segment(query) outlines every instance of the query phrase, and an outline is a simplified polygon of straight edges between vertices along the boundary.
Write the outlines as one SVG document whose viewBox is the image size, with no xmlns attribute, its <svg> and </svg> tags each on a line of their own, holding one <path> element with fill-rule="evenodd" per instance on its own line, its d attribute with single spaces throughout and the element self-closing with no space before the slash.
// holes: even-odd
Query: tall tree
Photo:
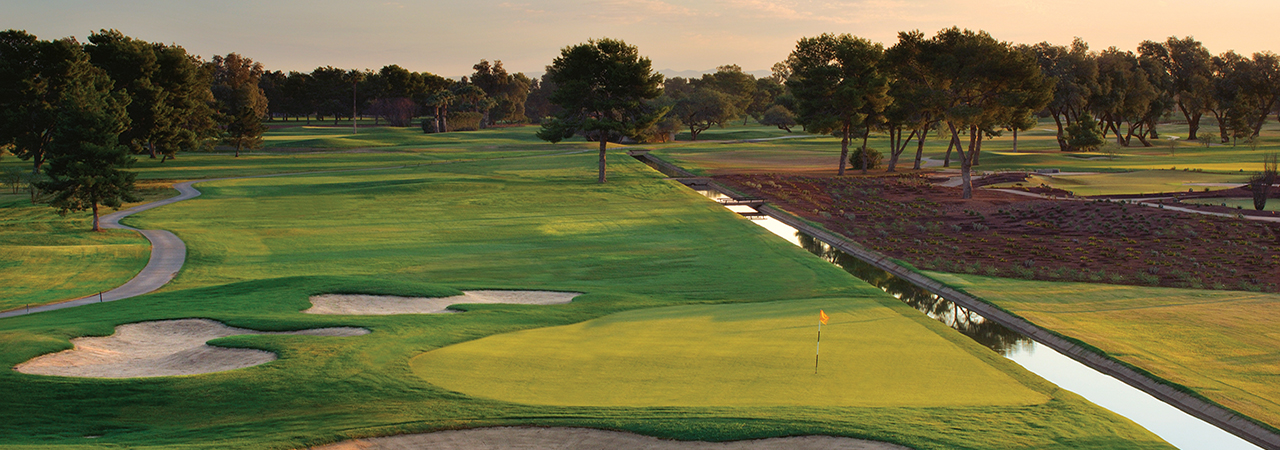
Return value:
<svg viewBox="0 0 1280 450">
<path fill-rule="evenodd" d="M 208 78 L 201 68 L 199 61 L 187 54 L 182 47 L 150 43 L 125 36 L 116 30 L 103 30 L 91 35 L 85 49 L 94 65 L 105 70 L 114 82 L 116 89 L 123 89 L 131 98 L 129 105 L 130 127 L 120 134 L 122 144 L 129 146 L 134 153 L 148 153 L 152 159 L 162 154 L 162 162 L 176 154 L 178 150 L 195 148 L 212 135 L 213 121 Z"/>
<path fill-rule="evenodd" d="M 1171 90 L 1177 106 L 1188 121 L 1189 133 L 1188 139 L 1193 140 L 1198 139 L 1199 122 L 1204 113 L 1210 111 L 1213 99 L 1212 84 L 1212 56 L 1200 42 L 1189 36 L 1181 39 L 1171 36 L 1164 43 L 1144 42 L 1139 46 L 1139 53 L 1160 60 L 1166 68 L 1171 78 Z"/>
<path fill-rule="evenodd" d="M 598 183 L 606 183 L 606 147 L 609 140 L 623 136 L 636 137 L 664 116 L 667 111 L 653 108 L 647 101 L 660 96 L 663 76 L 653 72 L 651 61 L 640 55 L 637 48 L 619 40 L 605 38 L 564 48 L 547 69 L 547 75 L 558 87 L 549 100 L 563 109 L 553 119 L 543 123 L 537 137 L 552 142 L 557 142 L 581 132 L 599 141 Z"/>
<path fill-rule="evenodd" d="M 688 127 L 692 140 L 696 141 L 700 133 L 714 126 L 723 127 L 726 122 L 732 120 L 738 116 L 738 104 L 733 97 L 713 88 L 699 86 L 689 94 L 675 101 L 669 114 L 674 115 L 684 126 Z"/>
<path fill-rule="evenodd" d="M 1053 97 L 1046 108 L 1055 121 L 1057 128 L 1057 141 L 1061 151 L 1072 151 L 1077 149 L 1070 145 L 1067 129 L 1074 126 L 1081 131 L 1076 124 L 1082 115 L 1088 114 L 1090 100 L 1100 88 L 1098 84 L 1098 67 L 1096 54 L 1090 52 L 1087 43 L 1077 37 L 1070 47 L 1053 45 L 1045 42 L 1031 46 L 1020 47 L 1020 50 L 1034 56 L 1040 66 L 1042 74 L 1055 82 Z M 1100 129 L 1096 133 L 1091 134 L 1100 134 Z M 1095 125 L 1097 121 L 1090 121 Z"/>
<path fill-rule="evenodd" d="M 129 118 L 126 108 L 129 102 L 127 94 L 122 90 L 112 91 L 112 80 L 100 69 L 91 66 L 87 70 L 76 72 L 60 95 L 56 123 L 48 149 L 51 156 L 47 172 L 48 179 L 37 183 L 37 187 L 54 195 L 48 203 L 62 214 L 89 209 L 93 214 L 92 231 L 99 231 L 99 206 L 119 207 L 125 202 L 138 200 L 132 193 L 135 173 L 122 170 L 134 163 L 126 147 L 119 142 L 119 135 L 127 129 Z"/>
<path fill-rule="evenodd" d="M 913 169 L 921 169 L 924 147 L 928 132 L 941 120 L 944 100 L 932 86 L 934 81 L 930 77 L 930 72 L 921 66 L 919 58 L 924 48 L 925 38 L 919 31 L 899 33 L 899 41 L 885 52 L 885 66 L 893 81 L 889 93 L 895 100 L 885 111 L 886 127 L 890 133 L 891 151 L 887 171 L 895 171 L 898 160 L 912 139 L 916 140 L 917 146 Z"/>
<path fill-rule="evenodd" d="M 94 70 L 81 46 L 73 39 L 43 41 L 24 31 L 9 30 L 0 32 L 0 146 L 11 145 L 10 152 L 22 159 L 32 161 L 32 174 L 39 174 L 48 157 L 48 149 L 58 123 L 58 106 L 64 91 L 72 87 L 74 80 L 81 79 L 86 71 Z"/>
<path fill-rule="evenodd" d="M 212 75 L 212 92 L 218 104 L 219 122 L 223 142 L 236 148 L 235 156 L 238 157 L 243 148 L 256 148 L 262 143 L 262 135 L 266 129 L 260 122 L 265 116 L 267 109 L 267 99 L 258 84 L 263 72 L 262 65 L 235 53 L 231 53 L 226 56 L 215 56 L 209 64 L 209 69 Z"/>
<path fill-rule="evenodd" d="M 940 95 L 945 99 L 944 119 L 954 142 L 959 142 L 961 131 L 968 131 L 968 145 L 956 145 L 961 167 L 963 198 L 972 198 L 971 169 L 980 152 L 984 137 L 999 135 L 998 128 L 1044 108 L 1052 98 L 1052 80 L 1045 78 L 1034 60 L 1023 53 L 1014 50 L 1009 43 L 998 41 L 985 32 L 949 28 L 941 31 L 925 44 L 920 56 L 922 65 L 930 71 Z"/>
<path fill-rule="evenodd" d="M 1129 147 L 1132 137 L 1137 137 L 1146 147 L 1152 146 L 1146 139 L 1146 119 L 1158 95 L 1157 91 L 1139 65 L 1138 57 L 1131 52 L 1119 50 L 1112 46 L 1098 56 L 1099 80 L 1099 89 L 1092 103 L 1102 119 L 1104 136 L 1108 131 L 1114 132 L 1117 143 Z M 1121 130 L 1121 125 L 1127 125 L 1125 131 Z"/>
<path fill-rule="evenodd" d="M 747 113 L 755 99 L 757 88 L 755 77 L 742 71 L 741 67 L 737 65 L 725 65 L 717 68 L 716 72 L 709 74 L 705 74 L 699 79 L 689 81 L 694 88 L 710 88 L 727 95 L 733 104 L 734 118 L 740 113 Z"/>
<path fill-rule="evenodd" d="M 881 70 L 880 65 L 884 51 L 882 46 L 865 39 L 846 34 L 838 35 L 824 34 L 813 38 L 802 38 L 788 59 L 792 73 L 787 81 L 787 86 L 798 100 L 797 120 L 810 132 L 833 133 L 841 137 L 841 152 L 838 175 L 844 175 L 848 157 L 849 142 L 855 131 L 862 129 L 864 148 L 871 128 L 883 111 L 893 101 L 889 94 L 889 79 Z M 864 174 L 868 165 L 864 160 L 863 168 Z"/>
</svg>

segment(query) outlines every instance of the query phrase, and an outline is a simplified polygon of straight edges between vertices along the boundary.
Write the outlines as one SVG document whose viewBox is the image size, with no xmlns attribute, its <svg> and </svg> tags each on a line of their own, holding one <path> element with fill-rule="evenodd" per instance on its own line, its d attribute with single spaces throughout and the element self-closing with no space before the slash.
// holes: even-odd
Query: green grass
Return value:
<svg viewBox="0 0 1280 450">
<path fill-rule="evenodd" d="M 1224 205 L 1228 207 L 1250 210 L 1255 210 L 1252 198 L 1207 198 L 1203 199 L 1188 199 L 1182 201 L 1189 203 L 1212 205 Z M 1280 211 L 1280 199 L 1272 198 L 1268 200 L 1264 209 L 1266 211 Z"/>
<path fill-rule="evenodd" d="M 1227 186 L 1204 186 L 1199 184 L 1210 183 L 1245 183 L 1247 175 L 1165 170 L 1145 170 L 1136 172 L 1100 173 L 1073 175 L 1031 175 L 1026 182 L 1020 183 L 1025 186 L 1036 186 L 1043 184 L 1070 191 L 1079 196 L 1134 194 L 1145 194 L 1196 191 L 1229 189 Z M 994 186 L 1005 187 L 1014 185 L 1010 183 Z"/>
<path fill-rule="evenodd" d="M 1276 332 L 1276 323 L 1280 321 L 1280 294 L 1177 289 L 1076 283 L 1056 283 L 937 273 L 929 273 L 932 277 L 980 297 L 1048 329 L 1088 343 L 1125 362 L 1149 371 L 1162 378 L 1187 387 L 1212 400 L 1275 427 L 1280 427 L 1280 335 Z"/>
<path fill-rule="evenodd" d="M 72 299 L 115 288 L 131 279 L 147 263 L 151 246 L 146 239 L 132 231 L 108 230 L 98 233 L 91 232 L 91 213 L 77 213 L 63 217 L 47 206 L 31 206 L 28 195 L 0 194 L 0 255 L 0 271 L 5 275 L 0 287 L 0 311 Z"/>
<path fill-rule="evenodd" d="M 1177 188 L 1181 183 L 1170 186 L 1146 179 L 1145 171 L 1164 171 L 1173 168 L 1180 172 L 1186 168 L 1199 169 L 1203 172 L 1186 172 L 1177 177 L 1184 182 L 1232 182 L 1244 180 L 1249 173 L 1261 170 L 1264 155 L 1280 150 L 1280 125 L 1272 122 L 1265 127 L 1261 143 L 1256 150 L 1246 145 L 1205 147 L 1196 143 L 1178 142 L 1171 153 L 1167 140 L 1148 148 L 1137 145 L 1126 148 L 1111 144 L 1103 152 L 1071 153 L 1058 151 L 1051 119 L 1042 119 L 1037 129 L 1019 134 L 1018 151 L 1014 153 L 1011 133 L 984 142 L 980 163 L 974 171 L 1059 169 L 1065 172 L 1121 172 L 1108 182 L 1084 191 L 1110 194 L 1143 192 L 1142 189 Z M 815 175 L 835 175 L 839 161 L 840 141 L 833 136 L 748 143 L 714 143 L 680 142 L 653 147 L 654 154 L 700 175 L 712 175 L 736 173 L 775 173 L 780 172 Z M 945 157 L 949 137 L 940 137 L 935 132 L 926 139 L 925 157 L 941 162 Z M 873 134 L 868 145 L 880 151 L 886 165 L 888 144 L 886 134 Z M 915 151 L 914 141 L 900 159 L 899 170 L 911 169 Z M 1186 126 L 1160 126 L 1161 134 L 1186 136 Z M 1111 192 L 1104 190 L 1114 186 L 1124 192 Z M 958 161 L 953 161 L 952 168 L 959 169 Z M 798 128 L 794 135 L 806 134 Z M 725 132 L 736 128 L 732 126 L 720 131 Z"/>
<path fill-rule="evenodd" d="M 571 406 L 677 406 L 920 407 L 1038 405 L 1051 398 L 1028 387 L 997 367 L 1009 370 L 995 355 L 960 340 L 948 341 L 936 328 L 916 319 L 896 301 L 875 295 L 883 303 L 851 298 L 836 298 L 725 305 L 655 308 L 619 313 L 582 323 L 503 334 L 427 352 L 412 361 L 413 370 L 433 385 L 474 396 L 528 404 Z M 822 361 L 816 372 L 813 366 L 817 310 L 826 310 L 832 319 L 823 329 Z M 952 345 L 964 346 L 969 352 L 956 352 Z M 968 386 L 961 392 L 952 391 L 955 385 Z"/>
<path fill-rule="evenodd" d="M 201 185 L 206 194 L 190 201 L 145 212 L 127 221 L 132 225 L 173 230 L 188 243 L 188 265 L 169 288 L 144 297 L 0 320 L 0 363 L 12 366 L 39 354 L 68 348 L 71 336 L 110 334 L 115 325 L 148 320 L 201 317 L 253 329 L 274 330 L 357 325 L 373 332 L 361 337 L 243 336 L 215 340 L 216 345 L 259 348 L 279 352 L 281 359 L 261 366 L 197 376 L 112 380 L 48 377 L 0 371 L 0 446 L 7 448 L 86 448 L 108 446 L 171 448 L 290 448 L 352 437 L 492 425 L 586 426 L 633 431 L 666 438 L 722 440 L 819 433 L 885 440 L 922 448 L 1171 448 L 1134 424 L 1047 383 L 898 304 L 887 295 L 753 225 L 627 157 L 611 159 L 609 185 L 595 184 L 593 154 L 464 162 L 401 169 L 212 182 Z M 834 297 L 914 329 L 901 335 L 942 357 L 993 370 L 1050 401 L 978 406 L 740 406 L 712 404 L 680 407 L 538 405 L 498 401 L 447 390 L 415 376 L 409 361 L 426 352 L 505 333 L 578 324 L 618 313 L 658 307 L 783 301 Z M 300 314 L 310 294 L 327 292 L 439 296 L 474 288 L 541 289 L 586 292 L 566 306 L 471 305 L 463 315 L 321 316 Z M 957 385 L 941 374 L 930 379 L 953 394 L 978 388 Z M 897 345 L 898 329 L 885 329 L 880 345 Z M 908 373 L 925 363 L 903 359 L 898 370 Z"/>
</svg>

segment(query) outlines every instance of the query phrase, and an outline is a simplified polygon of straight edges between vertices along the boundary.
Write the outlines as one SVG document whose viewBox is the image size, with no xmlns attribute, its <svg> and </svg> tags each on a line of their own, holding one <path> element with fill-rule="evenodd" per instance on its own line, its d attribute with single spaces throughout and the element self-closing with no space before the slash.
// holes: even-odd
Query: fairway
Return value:
<svg viewBox="0 0 1280 450">
<path fill-rule="evenodd" d="M 1209 399 L 1276 427 L 1280 427 L 1280 333 L 1276 332 L 1280 317 L 1280 294 L 1232 291 L 1217 291 L 1017 280 L 930 272 L 931 277 L 980 297 L 1046 328 L 1093 345 L 1115 358 L 1146 370 L 1162 378 L 1190 388 Z"/>
<path fill-rule="evenodd" d="M 996 368 L 997 358 L 973 344 L 961 345 L 943 338 L 934 330 L 871 298 L 841 298 L 726 305 L 669 307 L 625 312 L 578 324 L 498 335 L 429 352 L 412 360 L 413 371 L 435 385 L 470 395 L 520 403 L 571 406 L 859 406 L 867 407 L 914 406 L 1032 405 L 1047 402 L 1050 397 L 1028 388 Z M 819 307 L 832 317 L 823 329 L 822 356 L 816 375 L 813 358 Z"/>
</svg>

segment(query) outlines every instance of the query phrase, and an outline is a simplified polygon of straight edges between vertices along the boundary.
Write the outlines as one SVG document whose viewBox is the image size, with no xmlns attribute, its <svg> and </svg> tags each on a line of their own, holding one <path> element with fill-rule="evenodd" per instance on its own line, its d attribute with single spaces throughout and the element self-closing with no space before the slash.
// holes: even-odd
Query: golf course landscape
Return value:
<svg viewBox="0 0 1280 450">
<path fill-rule="evenodd" d="M 188 257 L 182 272 L 158 292 L 136 298 L 0 320 L 0 355 L 11 368 L 43 354 L 71 348 L 70 338 L 111 335 L 119 325 L 196 317 L 258 332 L 350 327 L 370 330 L 359 336 L 234 335 L 209 341 L 212 346 L 273 351 L 279 358 L 254 367 L 188 376 L 113 379 L 34 375 L 9 371 L 0 376 L 6 394 L 3 445 L 10 448 L 74 448 L 110 445 L 164 448 L 292 448 L 362 437 L 501 425 L 575 426 L 622 430 L 670 439 L 719 441 L 814 434 L 855 437 L 921 448 L 1170 448 L 1129 421 L 1055 387 L 876 289 L 741 218 L 619 152 L 610 152 L 610 183 L 597 185 L 591 175 L 595 154 L 581 152 L 588 143 L 542 144 L 525 128 L 457 134 L 435 149 L 300 154 L 262 152 L 237 161 L 229 155 L 185 154 L 165 163 L 140 160 L 137 169 L 143 179 L 182 180 L 185 174 L 225 177 L 304 172 L 296 175 L 232 179 L 195 184 L 202 196 L 125 218 L 127 226 L 173 231 L 187 243 Z M 553 305 L 457 304 L 457 314 L 305 315 L 311 295 L 334 293 L 442 297 L 478 289 L 582 292 L 569 303 Z M 829 314 L 817 373 L 812 356 L 819 308 Z M 86 216 L 71 215 L 68 220 L 68 247 L 96 237 L 74 226 Z M 75 279 L 80 285 L 58 300 L 98 290 L 92 279 Z M 23 260 L 24 267 L 72 263 L 69 257 Z"/>
</svg>

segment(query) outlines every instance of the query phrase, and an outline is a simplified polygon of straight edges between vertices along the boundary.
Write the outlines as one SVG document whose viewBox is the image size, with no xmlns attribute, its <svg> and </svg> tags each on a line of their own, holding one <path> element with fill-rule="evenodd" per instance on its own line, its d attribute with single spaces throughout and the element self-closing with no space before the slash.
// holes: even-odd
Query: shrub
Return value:
<svg viewBox="0 0 1280 450">
<path fill-rule="evenodd" d="M 858 148 L 850 155 L 849 159 L 852 169 L 856 170 L 860 170 L 864 169 L 863 164 L 863 152 L 866 151 L 868 163 L 866 169 L 873 169 L 879 167 L 881 160 L 881 154 L 873 148 Z"/>
<path fill-rule="evenodd" d="M 480 129 L 480 123 L 484 114 L 477 112 L 450 112 L 447 116 L 447 131 L 475 131 Z"/>
</svg>

